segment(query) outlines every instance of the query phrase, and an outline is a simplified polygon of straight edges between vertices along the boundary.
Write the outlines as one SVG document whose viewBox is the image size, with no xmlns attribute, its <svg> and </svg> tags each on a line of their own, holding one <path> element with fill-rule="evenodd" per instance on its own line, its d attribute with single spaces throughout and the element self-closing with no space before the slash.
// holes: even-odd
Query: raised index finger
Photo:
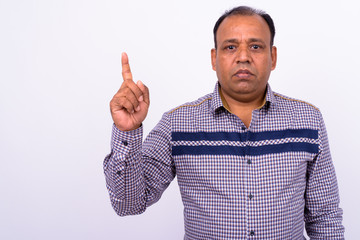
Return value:
<svg viewBox="0 0 360 240">
<path fill-rule="evenodd" d="M 129 81 L 127 80 L 133 81 L 132 75 L 127 54 L 124 52 L 123 51 L 121 59 L 122 67 L 122 72 L 123 80 L 125 81 Z"/>
</svg>

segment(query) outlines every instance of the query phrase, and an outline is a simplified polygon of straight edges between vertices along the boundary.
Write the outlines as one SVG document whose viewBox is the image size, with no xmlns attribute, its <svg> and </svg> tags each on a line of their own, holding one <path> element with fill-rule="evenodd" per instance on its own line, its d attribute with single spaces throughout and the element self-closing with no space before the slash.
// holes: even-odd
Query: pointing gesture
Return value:
<svg viewBox="0 0 360 240">
<path fill-rule="evenodd" d="M 133 80 L 128 58 L 127 54 L 123 53 L 121 58 L 122 66 L 122 72 L 123 82 L 120 88 L 113 98 L 110 103 L 110 108 L 112 117 L 115 124 L 118 129 L 124 131 L 128 131 L 133 130 L 140 127 L 147 114 L 150 102 L 149 97 L 149 92 L 147 87 L 139 80 L 136 84 Z"/>
</svg>

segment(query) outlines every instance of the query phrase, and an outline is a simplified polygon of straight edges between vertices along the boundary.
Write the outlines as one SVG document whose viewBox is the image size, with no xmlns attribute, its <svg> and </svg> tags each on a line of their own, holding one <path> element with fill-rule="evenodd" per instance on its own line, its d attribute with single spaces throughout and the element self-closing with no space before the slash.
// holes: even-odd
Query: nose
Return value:
<svg viewBox="0 0 360 240">
<path fill-rule="evenodd" d="M 251 59 L 250 53 L 248 48 L 246 47 L 242 47 L 238 48 L 238 50 L 236 58 L 236 63 L 250 63 Z"/>
</svg>

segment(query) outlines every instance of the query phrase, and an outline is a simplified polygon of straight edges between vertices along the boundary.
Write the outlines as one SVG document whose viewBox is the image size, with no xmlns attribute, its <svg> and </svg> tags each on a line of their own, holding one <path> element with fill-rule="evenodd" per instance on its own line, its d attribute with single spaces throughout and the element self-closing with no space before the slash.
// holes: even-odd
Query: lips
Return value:
<svg viewBox="0 0 360 240">
<path fill-rule="evenodd" d="M 252 76 L 253 74 L 252 72 L 247 69 L 241 69 L 237 71 L 234 75 L 239 78 L 248 78 Z"/>
</svg>

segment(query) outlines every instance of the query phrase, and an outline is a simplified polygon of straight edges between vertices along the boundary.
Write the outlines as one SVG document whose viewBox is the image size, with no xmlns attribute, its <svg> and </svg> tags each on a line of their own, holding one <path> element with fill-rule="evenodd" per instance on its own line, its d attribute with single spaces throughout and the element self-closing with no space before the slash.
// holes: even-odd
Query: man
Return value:
<svg viewBox="0 0 360 240">
<path fill-rule="evenodd" d="M 112 204 L 116 212 L 122 216 L 142 213 L 148 206 L 157 202 L 176 174 L 184 205 L 185 239 L 303 239 L 304 222 L 308 235 L 313 239 L 343 239 L 342 212 L 340 208 L 336 177 L 330 154 L 324 122 L 318 109 L 312 105 L 273 92 L 268 83 L 270 72 L 276 68 L 277 50 L 273 43 L 275 32 L 273 21 L 268 14 L 248 7 L 237 7 L 221 16 L 214 27 L 215 48 L 211 50 L 212 67 L 216 71 L 218 79 L 214 92 L 195 101 L 175 108 L 164 114 L 161 120 L 142 144 L 142 123 L 147 114 L 149 103 L 149 91 L 141 82 L 133 83 L 127 55 L 122 54 L 123 84 L 110 103 L 111 112 L 114 122 L 112 141 L 112 152 L 104 160 L 104 170 Z"/>
</svg>

